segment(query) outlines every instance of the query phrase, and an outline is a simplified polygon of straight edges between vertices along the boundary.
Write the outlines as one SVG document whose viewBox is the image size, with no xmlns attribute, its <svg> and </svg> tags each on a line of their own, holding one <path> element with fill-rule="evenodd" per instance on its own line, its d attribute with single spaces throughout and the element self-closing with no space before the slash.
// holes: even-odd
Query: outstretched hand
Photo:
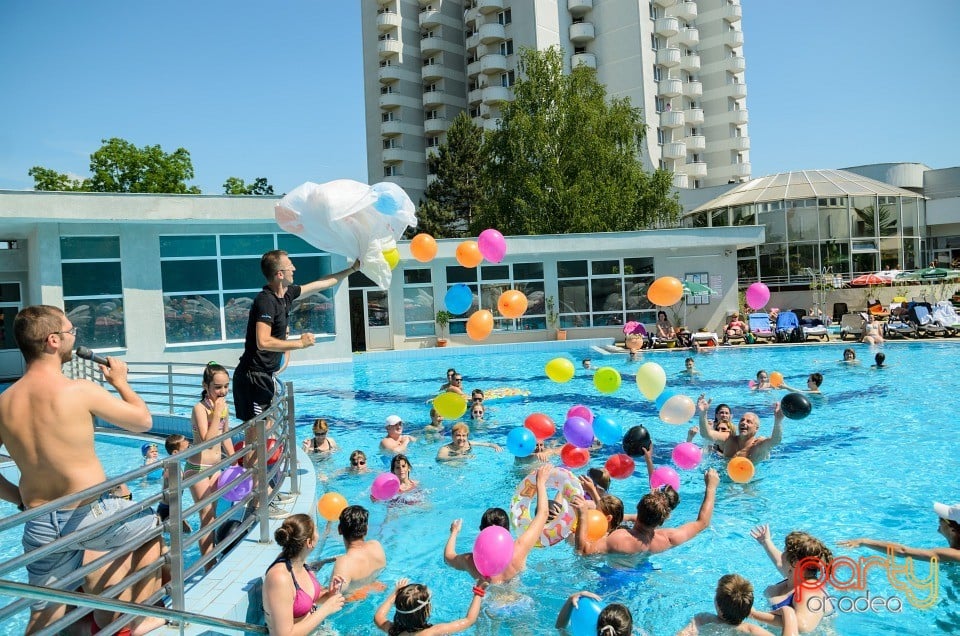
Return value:
<svg viewBox="0 0 960 636">
<path fill-rule="evenodd" d="M 701 394 L 698 399 L 697 404 L 698 411 L 703 413 L 707 412 L 712 401 L 706 398 L 705 394 Z"/>
<path fill-rule="evenodd" d="M 450 534 L 458 533 L 461 529 L 462 525 L 462 519 L 457 518 L 453 521 L 450 526 Z"/>
<path fill-rule="evenodd" d="M 770 540 L 769 527 L 767 523 L 758 525 L 750 531 L 751 536 L 759 543 L 763 544 Z"/>
</svg>

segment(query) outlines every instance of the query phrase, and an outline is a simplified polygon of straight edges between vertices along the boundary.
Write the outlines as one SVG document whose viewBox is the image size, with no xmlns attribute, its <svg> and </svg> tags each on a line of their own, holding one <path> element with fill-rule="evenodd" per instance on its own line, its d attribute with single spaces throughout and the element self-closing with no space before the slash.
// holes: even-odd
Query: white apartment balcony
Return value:
<svg viewBox="0 0 960 636">
<path fill-rule="evenodd" d="M 489 74 L 498 74 L 506 71 L 508 67 L 506 56 L 498 54 L 490 54 L 483 56 L 480 60 L 480 69 L 482 73 Z"/>
<path fill-rule="evenodd" d="M 438 52 L 442 49 L 443 41 L 441 37 L 428 37 L 426 38 L 422 38 L 420 42 L 420 49 L 422 54 L 428 55 L 432 53 Z"/>
<path fill-rule="evenodd" d="M 424 120 L 424 130 L 425 134 L 438 134 L 444 132 L 449 128 L 450 122 L 440 118 L 435 118 L 431 119 Z"/>
<path fill-rule="evenodd" d="M 493 108 L 488 104 L 485 103 L 480 105 L 480 117 L 484 119 L 490 118 L 493 110 Z"/>
<path fill-rule="evenodd" d="M 476 105 L 482 101 L 483 88 L 477 88 L 469 91 L 468 96 L 468 103 L 471 105 Z"/>
<path fill-rule="evenodd" d="M 746 85 L 743 83 L 731 83 L 726 85 L 727 95 L 732 98 L 737 99 L 742 99 L 746 97 L 747 93 Z"/>
<path fill-rule="evenodd" d="M 401 25 L 401 19 L 399 15 L 393 12 L 386 12 L 377 15 L 377 24 L 378 30 L 384 32 L 399 28 Z"/>
<path fill-rule="evenodd" d="M 698 44 L 700 40 L 699 35 L 699 30 L 694 27 L 684 27 L 679 29 L 678 36 L 678 42 L 688 46 L 694 46 Z"/>
<path fill-rule="evenodd" d="M 511 92 L 509 88 L 500 86 L 489 86 L 483 89 L 483 102 L 488 105 L 492 105 L 506 102 L 511 100 Z"/>
<path fill-rule="evenodd" d="M 684 165 L 683 168 L 684 172 L 690 177 L 697 178 L 704 178 L 707 174 L 707 164 L 704 162 L 691 162 Z"/>
<path fill-rule="evenodd" d="M 574 68 L 582 65 L 592 69 L 597 69 L 597 63 L 595 54 L 591 53 L 577 53 L 571 56 L 571 67 Z"/>
<path fill-rule="evenodd" d="M 569 28 L 569 38 L 573 44 L 582 44 L 591 41 L 595 38 L 595 29 L 593 23 L 589 22 L 572 23 Z"/>
<path fill-rule="evenodd" d="M 498 23 L 489 23 L 480 25 L 479 34 L 480 43 L 489 44 L 499 42 L 506 39 L 505 26 Z"/>
<path fill-rule="evenodd" d="M 728 4 L 722 8 L 722 18 L 728 22 L 732 23 L 740 21 L 742 16 L 742 10 L 741 6 L 733 4 Z"/>
<path fill-rule="evenodd" d="M 666 128 L 677 128 L 685 125 L 685 121 L 684 112 L 679 110 L 677 111 L 669 110 L 660 112 L 660 126 Z"/>
<path fill-rule="evenodd" d="M 673 47 L 666 48 L 661 48 L 656 51 L 656 64 L 668 67 L 674 67 L 680 64 L 681 53 L 679 48 Z"/>
<path fill-rule="evenodd" d="M 567 4 L 568 10 L 574 17 L 579 17 L 593 9 L 593 0 L 568 0 Z"/>
<path fill-rule="evenodd" d="M 476 48 L 480 42 L 480 38 L 479 33 L 475 33 L 466 38 L 465 43 L 465 48 L 469 51 Z"/>
<path fill-rule="evenodd" d="M 423 92 L 422 102 L 425 109 L 443 104 L 445 95 L 442 91 L 435 90 Z"/>
<path fill-rule="evenodd" d="M 750 149 L 750 144 L 749 137 L 742 137 L 731 137 L 726 141 L 725 146 L 731 150 L 738 151 L 746 151 Z"/>
<path fill-rule="evenodd" d="M 683 86 L 683 95 L 690 98 L 698 98 L 702 96 L 703 92 L 702 82 L 698 81 L 688 81 Z"/>
<path fill-rule="evenodd" d="M 704 121 L 704 116 L 702 108 L 692 108 L 684 110 L 685 122 L 686 124 L 695 125 L 701 125 Z"/>
<path fill-rule="evenodd" d="M 390 121 L 385 121 L 381 122 L 381 135 L 388 137 L 396 136 L 402 134 L 403 130 L 403 123 L 398 120 L 394 120 Z"/>
<path fill-rule="evenodd" d="M 674 173 L 672 183 L 673 187 L 680 188 L 688 188 L 688 179 L 686 174 L 680 173 Z"/>
<path fill-rule="evenodd" d="M 685 137 L 684 142 L 687 146 L 687 150 L 697 152 L 705 150 L 706 144 L 705 136 L 701 135 L 689 135 Z"/>
<path fill-rule="evenodd" d="M 499 128 L 500 117 L 492 117 L 483 121 L 483 128 L 488 131 L 493 131 Z"/>
<path fill-rule="evenodd" d="M 439 156 L 439 146 L 429 146 L 425 148 L 425 157 L 428 159 Z"/>
<path fill-rule="evenodd" d="M 661 80 L 658 84 L 657 94 L 667 97 L 676 97 L 682 94 L 682 90 L 683 84 L 681 80 L 669 78 Z"/>
<path fill-rule="evenodd" d="M 687 55 L 682 55 L 681 57 L 680 68 L 689 71 L 698 71 L 701 67 L 701 59 L 698 53 Z"/>
<path fill-rule="evenodd" d="M 675 4 L 677 0 L 654 0 L 654 3 L 660 7 L 667 8 L 671 7 Z"/>
<path fill-rule="evenodd" d="M 730 166 L 730 171 L 732 175 L 738 178 L 749 178 L 751 174 L 751 165 L 748 163 L 735 163 Z"/>
<path fill-rule="evenodd" d="M 472 79 L 479 75 L 481 71 L 481 65 L 480 60 L 476 60 L 467 65 L 467 74 L 468 78 Z"/>
<path fill-rule="evenodd" d="M 382 150 L 382 160 L 386 163 L 394 163 L 403 161 L 403 149 L 399 147 L 394 148 L 387 148 Z"/>
<path fill-rule="evenodd" d="M 744 57 L 740 56 L 732 56 L 727 59 L 727 70 L 734 73 L 744 72 L 746 68 L 746 62 Z"/>
<path fill-rule="evenodd" d="M 396 40 L 380 40 L 378 43 L 378 51 L 380 57 L 387 57 L 393 55 L 399 55 L 402 50 L 402 46 L 400 42 Z"/>
<path fill-rule="evenodd" d="M 477 7 L 481 14 L 487 14 L 504 10 L 504 0 L 477 0 Z"/>
<path fill-rule="evenodd" d="M 662 145 L 662 153 L 664 157 L 672 159 L 686 158 L 686 145 L 682 142 L 669 142 Z"/>
<path fill-rule="evenodd" d="M 421 27 L 428 28 L 436 26 L 440 24 L 440 20 L 441 12 L 436 9 L 430 9 L 428 10 L 423 10 L 419 15 L 419 24 Z"/>
<path fill-rule="evenodd" d="M 441 78 L 444 72 L 444 68 L 442 64 L 433 63 L 423 66 L 422 65 L 421 74 L 423 80 L 433 80 Z"/>
<path fill-rule="evenodd" d="M 379 98 L 379 106 L 382 108 L 396 108 L 402 106 L 405 98 L 398 93 L 387 93 L 385 94 L 381 94 Z"/>
<path fill-rule="evenodd" d="M 666 14 L 672 17 L 676 17 L 688 21 L 694 21 L 698 15 L 696 2 L 692 0 L 683 0 L 678 2 L 667 10 Z"/>
<path fill-rule="evenodd" d="M 723 34 L 723 43 L 733 48 L 742 47 L 744 40 L 743 31 L 734 30 L 732 31 L 728 31 Z"/>
<path fill-rule="evenodd" d="M 383 83 L 388 83 L 400 80 L 404 72 L 403 70 L 399 65 L 391 64 L 392 65 L 383 66 L 378 68 L 378 80 Z"/>
<path fill-rule="evenodd" d="M 480 14 L 478 7 L 474 7 L 467 10 L 464 15 L 464 21 L 465 25 L 470 25 L 475 22 Z"/>
<path fill-rule="evenodd" d="M 729 122 L 736 125 L 746 125 L 748 122 L 748 109 L 736 109 L 727 112 L 728 120 Z"/>
<path fill-rule="evenodd" d="M 671 37 L 679 32 L 679 21 L 673 17 L 662 17 L 655 20 L 654 30 L 656 34 L 666 37 Z"/>
</svg>

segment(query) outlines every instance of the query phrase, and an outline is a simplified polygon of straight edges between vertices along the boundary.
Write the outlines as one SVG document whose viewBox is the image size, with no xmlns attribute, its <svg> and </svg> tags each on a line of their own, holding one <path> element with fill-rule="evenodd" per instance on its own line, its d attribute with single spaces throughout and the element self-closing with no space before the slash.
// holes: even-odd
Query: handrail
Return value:
<svg viewBox="0 0 960 636">
<path fill-rule="evenodd" d="M 0 562 L 1 578 L 46 554 L 76 546 L 79 541 L 161 502 L 169 504 L 169 516 L 165 523 L 130 544 L 112 550 L 57 582 L 57 588 L 40 588 L 0 578 L 0 590 L 15 591 L 20 598 L 0 608 L 0 623 L 27 608 L 30 599 L 49 600 L 67 599 L 77 607 L 39 633 L 57 633 L 96 609 L 119 610 L 125 614 L 103 629 L 103 635 L 112 634 L 134 619 L 131 615 L 149 616 L 173 612 L 164 618 L 193 621 L 186 607 L 186 581 L 214 561 L 258 523 L 260 527 L 258 542 L 270 543 L 269 508 L 279 491 L 270 485 L 289 477 L 291 494 L 299 493 L 299 479 L 293 386 L 288 381 L 269 408 L 259 416 L 206 442 L 191 445 L 185 457 L 219 446 L 226 439 L 241 436 L 253 443 L 196 475 L 184 479 L 179 454 L 137 468 L 95 486 L 0 520 L 0 533 L 21 525 L 36 517 L 103 498 L 116 486 L 145 476 L 162 467 L 165 478 L 155 492 L 149 492 L 126 510 L 35 550 Z M 198 398 L 196 365 L 164 363 L 130 363 L 130 385 L 145 398 L 152 412 L 187 416 Z M 164 533 L 170 536 L 169 550 L 161 559 L 127 575 L 123 580 L 97 595 L 69 591 L 78 587 L 86 575 Z M 207 525 L 185 537 L 181 531 L 183 520 L 215 501 L 249 477 L 257 487 Z M 184 490 L 236 462 L 246 465 L 254 452 L 257 460 L 245 467 L 240 476 L 186 507 L 181 498 Z M 126 603 L 115 598 L 131 585 L 149 576 L 159 576 L 162 568 L 169 568 L 170 581 L 155 594 L 139 603 Z M 241 514 L 240 524 L 206 554 L 194 559 L 187 556 L 188 549 L 227 522 Z M 76 360 L 64 369 L 69 376 L 86 378 L 108 386 L 96 366 Z M 270 463 L 267 445 L 270 436 L 276 437 L 280 455 L 275 463 Z M 242 630 L 264 632 L 264 628 L 237 623 Z M 222 619 L 207 618 L 207 624 L 222 626 L 232 622 L 208 623 Z M 170 609 L 153 607 L 164 599 Z M 156 389 L 159 385 L 167 391 L 143 391 L 141 387 Z M 193 379 L 189 384 L 178 378 Z"/>
</svg>

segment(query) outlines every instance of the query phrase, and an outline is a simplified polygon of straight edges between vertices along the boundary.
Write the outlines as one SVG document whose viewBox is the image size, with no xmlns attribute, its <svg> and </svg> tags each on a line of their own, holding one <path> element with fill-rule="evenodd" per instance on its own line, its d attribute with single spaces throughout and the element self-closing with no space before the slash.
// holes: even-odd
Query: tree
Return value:
<svg viewBox="0 0 960 636">
<path fill-rule="evenodd" d="M 34 166 L 28 171 L 28 175 L 34 178 L 34 189 L 38 191 L 77 191 L 83 189 L 82 181 L 71 177 L 67 174 L 38 166 Z"/>
<path fill-rule="evenodd" d="M 223 183 L 224 193 L 228 195 L 274 195 L 274 191 L 273 186 L 269 184 L 266 178 L 260 177 L 256 178 L 252 184 L 248 185 L 242 179 L 235 177 L 230 177 Z"/>
<path fill-rule="evenodd" d="M 542 51 L 523 49 L 520 54 L 520 77 L 514 87 L 514 101 L 504 107 L 501 126 L 487 135 L 485 180 L 489 193 L 472 228 L 496 227 L 506 235 L 637 230 L 656 225 L 675 223 L 681 210 L 677 199 L 670 196 L 671 173 L 661 171 L 646 175 L 639 160 L 639 150 L 646 131 L 639 109 L 633 108 L 628 99 L 607 100 L 605 87 L 597 81 L 594 71 L 581 65 L 564 75 L 561 49 L 555 47 Z"/>
<path fill-rule="evenodd" d="M 424 193 L 426 200 L 419 208 L 418 230 L 432 234 L 435 238 L 453 238 L 466 236 L 473 223 L 484 195 L 484 191 L 481 179 L 484 165 L 483 148 L 483 130 L 473 123 L 466 113 L 461 111 L 447 131 L 446 142 L 439 147 L 436 155 L 429 157 L 428 164 L 431 173 L 436 174 L 436 180 L 429 184 Z"/>
</svg>

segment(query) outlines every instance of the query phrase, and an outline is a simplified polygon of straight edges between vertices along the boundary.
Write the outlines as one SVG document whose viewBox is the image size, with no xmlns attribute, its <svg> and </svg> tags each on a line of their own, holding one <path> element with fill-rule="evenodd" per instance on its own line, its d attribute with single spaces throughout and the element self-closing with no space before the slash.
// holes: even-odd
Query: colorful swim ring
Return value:
<svg viewBox="0 0 960 636">
<path fill-rule="evenodd" d="M 569 469 L 554 466 L 546 484 L 548 493 L 556 491 L 557 495 L 550 503 L 556 502 L 560 507 L 547 523 L 537 543 L 538 548 L 553 545 L 568 537 L 576 529 L 576 513 L 572 506 L 572 497 L 585 495 L 577 477 Z M 523 532 L 531 523 L 535 514 L 537 490 L 536 481 L 536 470 L 525 477 L 520 483 L 511 502 L 510 510 L 512 523 L 518 532 Z"/>
<path fill-rule="evenodd" d="M 499 387 L 484 391 L 484 401 L 513 399 L 526 397 L 530 395 L 530 390 L 510 387 Z"/>
</svg>

